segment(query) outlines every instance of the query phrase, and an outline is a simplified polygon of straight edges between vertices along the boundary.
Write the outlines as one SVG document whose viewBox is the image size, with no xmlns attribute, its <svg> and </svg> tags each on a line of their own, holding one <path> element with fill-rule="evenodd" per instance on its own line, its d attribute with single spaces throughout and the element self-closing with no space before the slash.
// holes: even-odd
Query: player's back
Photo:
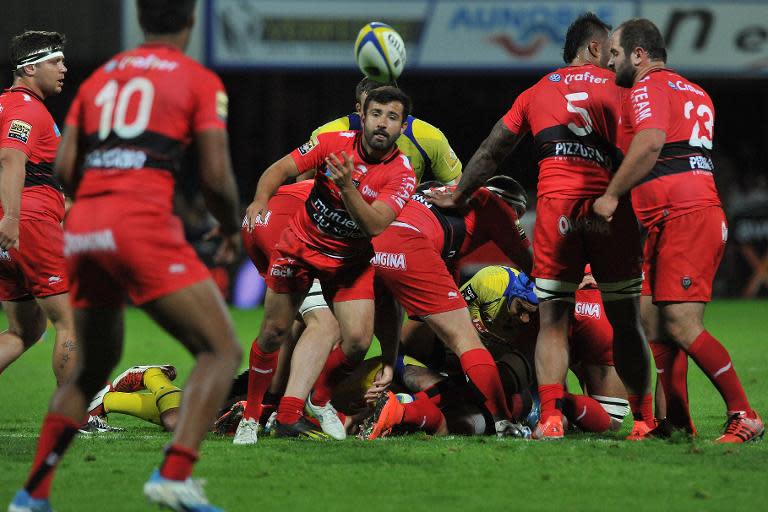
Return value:
<svg viewBox="0 0 768 512">
<path fill-rule="evenodd" d="M 617 143 L 617 131 L 620 117 L 622 92 L 615 84 L 612 72 L 594 65 L 588 64 L 580 66 L 568 66 L 547 74 L 537 83 L 522 94 L 504 118 L 505 124 L 516 134 L 529 128 L 533 134 L 540 166 L 538 195 L 567 198 L 600 195 L 606 188 L 612 174 L 621 162 L 621 155 Z"/>
<path fill-rule="evenodd" d="M 67 119 L 67 125 L 78 125 L 81 139 L 85 141 L 84 174 L 76 195 L 77 199 L 115 194 L 130 197 L 129 203 L 171 212 L 174 177 L 180 173 L 183 154 L 195 133 L 211 128 L 225 128 L 227 98 L 219 78 L 213 73 L 186 56 L 177 47 L 161 44 L 145 44 L 137 48 L 117 55 L 101 67 L 81 86 Z"/>
<path fill-rule="evenodd" d="M 630 91 L 624 107 L 624 114 L 630 122 L 634 133 L 645 129 L 656 128 L 665 132 L 666 139 L 656 163 L 651 171 L 632 192 L 633 204 L 639 219 L 647 226 L 697 209 L 721 205 L 713 176 L 714 166 L 711 157 L 714 132 L 714 107 L 711 99 L 703 88 L 669 69 L 657 69 L 636 83 Z"/>
</svg>

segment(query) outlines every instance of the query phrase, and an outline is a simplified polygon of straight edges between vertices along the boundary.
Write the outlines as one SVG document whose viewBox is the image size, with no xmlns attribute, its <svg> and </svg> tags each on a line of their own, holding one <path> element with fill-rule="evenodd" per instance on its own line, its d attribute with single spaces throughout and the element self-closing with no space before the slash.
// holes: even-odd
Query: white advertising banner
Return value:
<svg viewBox="0 0 768 512">
<path fill-rule="evenodd" d="M 670 2 L 658 0 L 614 0 L 576 2 L 564 0 L 208 0 L 206 6 L 206 54 L 209 65 L 220 68 L 354 68 L 353 43 L 360 28 L 370 21 L 382 21 L 395 27 L 404 39 L 408 54 L 407 69 L 434 69 L 478 71 L 543 70 L 562 64 L 562 50 L 567 27 L 582 12 L 591 11 L 613 26 L 635 16 L 647 17 L 656 23 L 667 39 L 670 66 L 682 71 L 700 74 L 752 74 L 768 72 L 768 0 L 741 0 L 734 3 L 717 0 Z"/>
<path fill-rule="evenodd" d="M 209 63 L 216 67 L 282 67 L 305 68 L 332 67 L 354 67 L 353 44 L 359 31 L 367 22 L 380 21 L 392 25 L 406 41 L 409 63 L 415 62 L 424 21 L 427 17 L 429 2 L 422 0 L 369 0 L 365 1 L 313 0 L 209 0 Z"/>
<path fill-rule="evenodd" d="M 734 75 L 768 73 L 768 1 L 756 1 L 726 2 L 643 2 L 640 14 L 657 24 L 667 43 L 669 66 L 680 70 L 705 74 L 723 74 Z"/>
<path fill-rule="evenodd" d="M 428 25 L 428 30 L 422 42 L 418 67 L 423 68 L 483 69 L 503 69 L 518 68 L 531 69 L 550 68 L 562 64 L 562 51 L 567 29 L 577 16 L 586 11 L 592 11 L 607 23 L 614 26 L 622 21 L 635 15 L 635 3 L 628 1 L 594 1 L 590 2 L 554 1 L 467 1 L 437 2 Z"/>
</svg>

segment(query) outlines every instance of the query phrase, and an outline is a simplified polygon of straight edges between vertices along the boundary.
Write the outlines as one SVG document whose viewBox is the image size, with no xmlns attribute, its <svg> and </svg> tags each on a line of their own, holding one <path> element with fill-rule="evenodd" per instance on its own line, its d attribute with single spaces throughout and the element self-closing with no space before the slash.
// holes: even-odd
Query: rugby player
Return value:
<svg viewBox="0 0 768 512">
<path fill-rule="evenodd" d="M 704 89 L 666 67 L 665 42 L 657 27 L 648 19 L 632 19 L 619 26 L 611 36 L 609 66 L 615 70 L 615 81 L 619 86 L 629 89 L 623 104 L 626 156 L 604 193 L 593 205 L 595 213 L 610 223 L 615 222 L 620 197 L 631 190 L 634 210 L 649 234 L 644 247 L 644 290 L 642 312 L 645 329 L 656 346 L 655 355 L 667 404 L 667 420 L 650 433 L 654 436 L 667 436 L 676 429 L 694 433 L 687 398 L 687 354 L 694 360 L 720 393 L 726 405 L 727 422 L 724 433 L 715 440 L 722 443 L 741 443 L 763 437 L 764 423 L 751 407 L 726 348 L 704 328 L 703 319 L 706 303 L 711 300 L 712 283 L 726 246 L 728 227 L 715 184 L 712 157 L 715 107 Z"/>
<path fill-rule="evenodd" d="M 640 439 L 655 426 L 650 388 L 650 353 L 639 319 L 639 298 L 641 286 L 640 251 L 640 233 L 627 196 L 618 201 L 614 223 L 609 227 L 592 214 L 591 205 L 605 190 L 622 157 L 618 147 L 621 89 L 615 85 L 612 72 L 607 71 L 609 27 L 591 12 L 578 17 L 568 29 L 563 56 L 567 66 L 551 72 L 517 98 L 509 111 L 496 125 L 469 162 L 455 193 L 434 199 L 444 205 L 461 204 L 496 171 L 500 163 L 513 149 L 526 132 L 532 132 L 539 157 L 538 203 L 534 237 L 536 241 L 533 273 L 540 301 L 540 327 L 536 347 L 536 368 L 542 411 L 541 420 L 534 432 L 534 438 L 561 439 L 564 434 L 560 407 L 565 392 L 563 383 L 568 367 L 568 327 L 573 311 L 574 294 L 581 280 L 585 264 L 590 263 L 601 291 L 607 315 L 615 331 L 613 350 L 616 370 L 627 388 L 635 422 L 627 439 Z"/>
<path fill-rule="evenodd" d="M 101 389 L 122 353 L 124 293 L 150 314 L 162 327 L 181 341 L 197 360 L 186 389 L 195 400 L 184 400 L 180 417 L 162 465 L 143 486 L 148 500 L 178 511 L 219 511 L 206 498 L 201 486 L 190 478 L 199 447 L 227 393 L 242 353 L 228 312 L 209 272 L 185 240 L 181 222 L 172 214 L 172 196 L 183 153 L 194 137 L 200 158 L 200 182 L 210 210 L 219 222 L 222 242 L 216 259 L 221 262 L 233 261 L 240 243 L 236 187 L 229 158 L 226 126 L 227 97 L 219 77 L 183 54 L 194 22 L 195 0 L 138 0 L 138 15 L 147 42 L 139 47 L 116 55 L 83 82 L 71 107 L 55 165 L 65 189 L 76 194 L 65 224 L 65 254 L 82 357 L 71 379 L 57 390 L 42 426 L 37 452 L 28 480 L 8 509 L 14 512 L 50 509 L 48 498 L 55 467 L 72 440 L 90 399 Z"/>
<path fill-rule="evenodd" d="M 326 298 L 332 299 L 345 349 L 341 364 L 351 367 L 361 360 L 373 334 L 373 270 L 370 264 L 372 253 L 370 238 L 382 232 L 397 216 L 408 201 L 417 181 L 407 159 L 394 144 L 405 128 L 411 100 L 398 88 L 384 87 L 371 92 L 366 99 L 361 119 L 364 130 L 327 133 L 306 143 L 270 166 L 260 178 L 254 199 L 247 209 L 245 222 L 250 230 L 268 214 L 268 202 L 287 178 L 295 177 L 307 170 L 317 168 L 319 172 L 304 208 L 293 218 L 272 252 L 267 278 L 268 289 L 265 300 L 265 313 L 259 337 L 253 342 L 250 356 L 251 368 L 247 408 L 234 439 L 235 444 L 252 444 L 256 442 L 263 397 L 271 381 L 277 362 L 278 349 L 289 340 L 294 317 L 315 278 L 320 278 Z M 297 397 L 283 397 L 284 406 L 303 411 L 304 399 Z"/>
<path fill-rule="evenodd" d="M 0 373 L 42 337 L 49 318 L 56 330 L 52 362 L 53 371 L 59 387 L 68 379 L 74 370 L 77 352 L 71 307 L 68 292 L 69 284 L 65 269 L 62 222 L 65 208 L 61 185 L 53 174 L 53 163 L 60 136 L 59 129 L 43 103 L 45 99 L 61 93 L 66 72 L 63 50 L 66 38 L 57 32 L 27 31 L 13 38 L 10 49 L 14 67 L 13 85 L 0 96 L 0 207 L 0 300 L 8 319 L 8 329 L 0 333 Z"/>
</svg>

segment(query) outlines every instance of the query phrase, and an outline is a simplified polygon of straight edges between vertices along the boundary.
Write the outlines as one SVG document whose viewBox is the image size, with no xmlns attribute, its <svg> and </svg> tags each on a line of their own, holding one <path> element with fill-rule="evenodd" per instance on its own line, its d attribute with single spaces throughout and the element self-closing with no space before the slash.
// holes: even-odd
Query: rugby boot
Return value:
<svg viewBox="0 0 768 512">
<path fill-rule="evenodd" d="M 714 440 L 717 443 L 743 443 L 758 440 L 762 438 L 765 432 L 764 424 L 758 414 L 754 411 L 752 412 L 753 418 L 744 411 L 729 411 L 729 416 L 725 426 L 725 430 L 723 434 Z"/>
<path fill-rule="evenodd" d="M 538 440 L 558 440 L 563 439 L 565 430 L 563 422 L 563 417 L 559 414 L 551 414 L 544 420 L 540 419 L 531 435 L 532 438 Z"/>
<path fill-rule="evenodd" d="M 271 426 L 270 432 L 273 437 L 298 438 L 316 440 L 328 440 L 331 438 L 328 434 L 317 428 L 302 416 L 297 422 L 284 424 L 275 419 Z"/>
<path fill-rule="evenodd" d="M 376 402 L 372 416 L 368 418 L 362 427 L 359 436 L 362 440 L 370 440 L 386 436 L 391 432 L 393 427 L 399 424 L 402 420 L 405 410 L 404 406 L 391 391 L 387 391 Z"/>
</svg>

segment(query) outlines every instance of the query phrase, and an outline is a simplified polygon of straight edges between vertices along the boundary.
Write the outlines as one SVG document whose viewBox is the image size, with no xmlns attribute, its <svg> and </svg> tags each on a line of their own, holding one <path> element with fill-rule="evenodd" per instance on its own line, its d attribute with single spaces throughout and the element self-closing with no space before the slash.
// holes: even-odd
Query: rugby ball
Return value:
<svg viewBox="0 0 768 512">
<path fill-rule="evenodd" d="M 378 22 L 372 22 L 365 25 L 358 34 L 354 47 L 354 54 L 359 69 L 370 79 L 383 83 L 391 83 L 401 75 L 406 63 L 406 51 L 404 43 L 401 37 L 393 28 L 386 24 Z"/>
</svg>

